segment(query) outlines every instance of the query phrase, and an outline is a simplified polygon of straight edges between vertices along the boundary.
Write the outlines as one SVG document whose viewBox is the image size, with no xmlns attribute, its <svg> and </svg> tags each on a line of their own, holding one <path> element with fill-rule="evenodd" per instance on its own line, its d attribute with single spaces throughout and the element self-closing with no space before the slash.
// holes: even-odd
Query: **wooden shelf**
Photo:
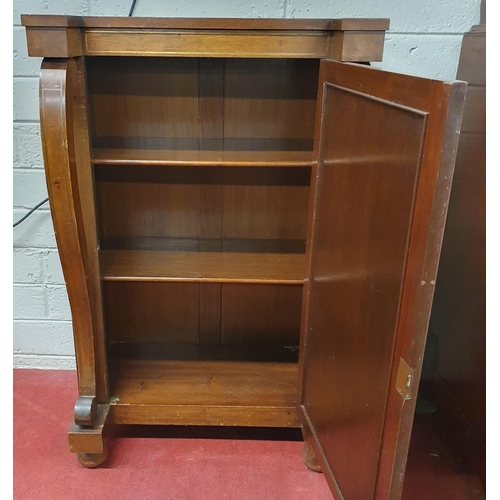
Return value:
<svg viewBox="0 0 500 500">
<path fill-rule="evenodd" d="M 258 167 L 307 167 L 312 165 L 312 151 L 225 151 L 181 150 L 166 150 L 111 148 L 93 149 L 93 162 L 100 165 L 173 166 L 197 166 Z"/>
<path fill-rule="evenodd" d="M 100 258 L 102 279 L 106 281 L 154 281 L 177 282 L 225 282 L 289 284 L 302 284 L 305 272 L 305 254 L 273 253 L 203 252 L 176 252 L 137 250 L 100 250 Z"/>
<path fill-rule="evenodd" d="M 112 412 L 113 423 L 128 424 L 217 425 L 299 427 L 296 409 L 298 368 L 296 363 L 280 363 L 221 361 L 179 361 L 114 359 L 110 364 L 112 386 L 111 390 Z"/>
</svg>

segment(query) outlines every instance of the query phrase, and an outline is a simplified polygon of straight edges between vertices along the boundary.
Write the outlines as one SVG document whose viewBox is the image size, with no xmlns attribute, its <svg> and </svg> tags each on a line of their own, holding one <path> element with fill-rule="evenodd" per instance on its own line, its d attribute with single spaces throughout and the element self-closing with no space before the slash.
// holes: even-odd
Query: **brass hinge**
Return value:
<svg viewBox="0 0 500 500">
<path fill-rule="evenodd" d="M 404 400 L 408 400 L 411 399 L 411 391 L 413 382 L 414 374 L 414 370 L 400 357 L 396 383 L 396 388 Z"/>
</svg>

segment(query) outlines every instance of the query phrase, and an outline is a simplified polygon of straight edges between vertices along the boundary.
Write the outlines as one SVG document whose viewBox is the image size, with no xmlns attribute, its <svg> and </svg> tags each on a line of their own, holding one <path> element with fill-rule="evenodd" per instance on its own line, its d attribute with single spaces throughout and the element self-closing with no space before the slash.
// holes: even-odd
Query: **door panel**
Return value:
<svg viewBox="0 0 500 500">
<path fill-rule="evenodd" d="M 311 270 L 314 281 L 311 291 L 310 330 L 321 332 L 309 338 L 308 355 L 312 363 L 305 380 L 307 389 L 304 403 L 310 418 L 315 422 L 317 435 L 331 444 L 324 450 L 341 489 L 348 498 L 368 498 L 374 488 L 391 363 L 414 194 L 420 162 L 421 149 L 426 116 L 356 94 L 327 84 L 324 98 L 325 114 L 335 109 L 336 121 L 328 121 L 322 131 L 329 139 L 321 147 L 324 160 L 321 181 L 317 186 L 316 208 L 325 224 L 317 222 L 315 236 L 315 253 Z M 382 155 L 376 146 L 381 143 L 388 144 Z M 345 458 L 341 461 L 333 460 L 337 454 Z M 335 408 L 332 419 L 330 404 Z M 332 379 L 336 390 L 331 392 Z"/>
<path fill-rule="evenodd" d="M 430 218 L 442 156 L 437 141 L 446 141 L 447 103 L 452 89 L 463 97 L 463 84 L 450 85 L 332 61 L 322 61 L 315 150 L 313 214 L 310 221 L 308 248 L 309 275 L 304 294 L 305 322 L 302 334 L 302 375 L 301 412 L 315 439 L 314 447 L 335 495 L 346 500 L 387 498 L 397 446 L 402 412 L 408 393 L 399 394 L 396 389 L 397 367 L 402 354 L 409 365 L 409 373 L 419 371 L 422 352 L 416 353 L 411 337 L 425 337 L 425 325 L 401 324 L 402 314 L 429 316 L 427 308 L 414 301 L 411 292 L 416 272 L 422 271 L 429 239 L 429 228 L 442 235 L 443 219 Z M 393 457 L 392 463 L 384 463 L 384 479 L 379 480 L 381 449 Z M 452 153 L 443 166 L 451 180 Z M 388 407 L 395 404 L 391 422 L 386 418 Z M 403 355 L 402 348 L 408 339 L 411 348 Z M 423 342 L 418 342 L 417 350 L 423 351 Z"/>
</svg>

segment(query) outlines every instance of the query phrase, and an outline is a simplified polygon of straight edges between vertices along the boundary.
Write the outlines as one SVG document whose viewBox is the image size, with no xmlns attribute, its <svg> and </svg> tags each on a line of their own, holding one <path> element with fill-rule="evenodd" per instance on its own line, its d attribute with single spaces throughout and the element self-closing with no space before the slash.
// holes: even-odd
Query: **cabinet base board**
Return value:
<svg viewBox="0 0 500 500">
<path fill-rule="evenodd" d="M 266 407 L 220 407 L 200 405 L 196 406 L 162 405 L 113 405 L 109 408 L 112 424 L 162 425 L 186 425 L 209 426 L 235 426 L 299 428 L 300 424 L 295 407 L 274 408 Z"/>
</svg>

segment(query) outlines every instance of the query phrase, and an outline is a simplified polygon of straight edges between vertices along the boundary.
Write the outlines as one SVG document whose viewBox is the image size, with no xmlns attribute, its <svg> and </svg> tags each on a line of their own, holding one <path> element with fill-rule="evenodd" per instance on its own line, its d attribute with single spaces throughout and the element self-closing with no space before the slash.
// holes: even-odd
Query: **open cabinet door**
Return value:
<svg viewBox="0 0 500 500">
<path fill-rule="evenodd" d="M 448 83 L 391 73 L 364 66 L 330 61 L 321 61 L 315 149 L 312 177 L 312 208 L 310 213 L 301 351 L 301 392 L 299 412 L 304 428 L 336 499 L 355 500 L 400 498 L 420 373 L 451 184 L 466 86 L 463 82 Z"/>
</svg>

